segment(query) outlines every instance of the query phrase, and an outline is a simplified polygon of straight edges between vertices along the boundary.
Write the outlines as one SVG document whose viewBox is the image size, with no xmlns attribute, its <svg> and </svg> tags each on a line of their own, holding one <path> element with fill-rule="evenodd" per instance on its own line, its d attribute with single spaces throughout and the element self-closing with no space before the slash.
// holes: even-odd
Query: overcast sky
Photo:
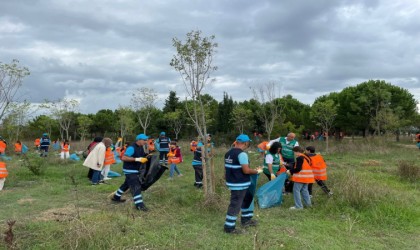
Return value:
<svg viewBox="0 0 420 250">
<path fill-rule="evenodd" d="M 316 97 L 372 79 L 381 79 L 407 89 L 419 100 L 420 92 L 420 0 L 362 0 L 319 0 L 313 1 L 281 0 L 225 0 L 145 1 L 135 0 L 0 0 L 0 61 L 4 63 L 17 59 L 32 72 L 25 80 L 19 97 L 35 103 L 45 99 L 72 98 L 80 101 L 80 111 L 84 113 L 94 113 L 100 109 L 116 109 L 119 104 L 128 106 L 132 91 L 141 87 L 154 88 L 159 94 L 161 107 L 170 90 L 175 90 L 180 97 L 185 97 L 186 93 L 179 75 L 169 64 L 176 50 L 172 47 L 172 38 L 184 39 L 188 31 L 200 29 L 206 37 L 214 34 L 219 45 L 213 64 L 219 68 L 212 76 L 217 80 L 205 91 L 220 101 L 225 91 L 236 100 L 240 101 L 252 98 L 250 86 L 271 81 L 277 82 L 281 96 L 290 94 L 305 104 L 312 104 Z"/>
</svg>

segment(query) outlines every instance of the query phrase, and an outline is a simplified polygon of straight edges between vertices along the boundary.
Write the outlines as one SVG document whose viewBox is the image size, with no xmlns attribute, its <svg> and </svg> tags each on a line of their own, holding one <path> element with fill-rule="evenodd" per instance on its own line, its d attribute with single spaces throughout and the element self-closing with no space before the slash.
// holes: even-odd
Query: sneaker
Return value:
<svg viewBox="0 0 420 250">
<path fill-rule="evenodd" d="M 242 227 L 252 227 L 257 226 L 258 222 L 255 220 L 251 219 L 244 222 L 241 222 Z"/>
<path fill-rule="evenodd" d="M 328 195 L 330 198 L 333 194 L 334 193 L 330 191 L 328 194 Z"/>
<path fill-rule="evenodd" d="M 113 178 L 104 177 L 103 181 L 104 180 L 111 180 Z"/>
<path fill-rule="evenodd" d="M 237 228 L 233 229 L 228 229 L 224 228 L 224 232 L 230 234 L 241 234 L 245 233 L 245 231 L 241 229 L 235 229 Z"/>
<path fill-rule="evenodd" d="M 140 204 L 142 205 L 139 205 L 135 208 L 138 210 L 140 210 L 146 212 L 149 210 L 144 204 Z"/>
<path fill-rule="evenodd" d="M 293 206 L 288 209 L 293 210 L 300 210 L 304 208 L 298 208 L 294 206 Z"/>
<path fill-rule="evenodd" d="M 126 201 L 126 199 L 117 198 L 114 196 L 112 196 L 111 201 L 119 203 L 122 203 Z"/>
<path fill-rule="evenodd" d="M 184 174 L 179 174 L 178 177 L 182 177 L 183 175 Z"/>
</svg>

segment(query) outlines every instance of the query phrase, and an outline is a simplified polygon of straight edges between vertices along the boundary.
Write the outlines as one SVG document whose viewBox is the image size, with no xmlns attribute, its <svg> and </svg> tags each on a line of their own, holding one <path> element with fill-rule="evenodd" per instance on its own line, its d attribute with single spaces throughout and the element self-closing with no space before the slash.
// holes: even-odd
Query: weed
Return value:
<svg viewBox="0 0 420 250">
<path fill-rule="evenodd" d="M 37 155 L 31 154 L 27 154 L 29 155 L 23 155 L 22 160 L 23 158 L 23 162 L 22 165 L 28 168 L 33 174 L 38 176 L 43 174 L 44 170 L 43 166 L 45 163 L 46 162 L 44 158 L 42 158 Z"/>
<path fill-rule="evenodd" d="M 402 179 L 407 180 L 413 182 L 417 182 L 420 178 L 420 167 L 416 165 L 415 164 L 413 161 L 399 161 L 398 164 L 398 174 Z"/>
<path fill-rule="evenodd" d="M 4 233 L 5 235 L 4 240 L 8 249 L 15 249 L 16 245 L 15 247 L 14 238 L 13 227 L 16 222 L 15 220 L 8 220 L 7 222 L 8 228 Z"/>
</svg>

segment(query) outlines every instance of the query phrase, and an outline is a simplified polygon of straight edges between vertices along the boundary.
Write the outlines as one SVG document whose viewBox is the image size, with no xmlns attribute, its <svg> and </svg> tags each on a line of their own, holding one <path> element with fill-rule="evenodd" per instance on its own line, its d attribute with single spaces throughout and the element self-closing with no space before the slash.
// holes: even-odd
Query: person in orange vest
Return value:
<svg viewBox="0 0 420 250">
<path fill-rule="evenodd" d="M 267 146 L 269 142 L 268 141 L 265 141 L 261 142 L 259 145 L 258 143 L 257 149 L 261 156 L 264 157 L 267 150 L 268 150 Z"/>
<path fill-rule="evenodd" d="M 108 178 L 108 174 L 110 170 L 110 166 L 114 163 L 116 162 L 113 151 L 112 150 L 111 146 L 110 146 L 106 148 L 105 155 L 104 166 L 101 172 L 102 176 L 103 176 L 103 180 L 109 180 L 112 178 Z"/>
<path fill-rule="evenodd" d="M 155 151 L 155 140 L 152 138 L 150 136 L 147 142 L 147 148 L 149 153 L 151 153 Z"/>
<path fill-rule="evenodd" d="M 173 177 L 175 171 L 178 175 L 178 177 L 179 177 L 183 176 L 181 172 L 179 170 L 177 166 L 177 165 L 183 161 L 181 151 L 179 147 L 175 141 L 171 141 L 173 142 L 170 142 L 170 150 L 168 154 L 167 153 L 168 158 L 168 162 L 170 165 L 170 175 L 168 179 L 168 180 L 172 180 L 174 178 Z"/>
<path fill-rule="evenodd" d="M 6 163 L 2 162 L 0 162 L 0 192 L 3 189 L 6 178 L 8 176 L 8 172 L 6 167 Z"/>
<path fill-rule="evenodd" d="M 121 151 L 120 156 L 121 161 L 122 159 L 122 158 L 127 148 L 130 144 L 129 142 L 126 142 L 123 146 L 120 151 Z"/>
<path fill-rule="evenodd" d="M 36 138 L 34 142 L 34 145 L 37 151 L 38 150 L 40 149 L 40 138 Z"/>
<path fill-rule="evenodd" d="M 190 150 L 191 152 L 195 152 L 197 150 L 197 146 L 198 142 L 194 139 L 190 142 Z"/>
<path fill-rule="evenodd" d="M 327 172 L 326 170 L 327 166 L 324 159 L 323 158 L 320 154 L 316 154 L 315 151 L 315 147 L 311 146 L 307 146 L 309 147 L 306 147 L 306 155 L 310 157 L 311 161 L 311 166 L 314 176 L 314 178 L 317 184 L 321 187 L 322 191 L 328 195 L 328 196 L 332 196 L 333 194 L 328 188 L 325 183 L 327 179 Z M 313 184 L 312 183 L 308 185 L 308 190 L 311 197 L 312 195 L 312 188 Z"/>
<path fill-rule="evenodd" d="M 0 155 L 6 154 L 5 153 L 7 147 L 7 143 L 0 135 Z"/>
<path fill-rule="evenodd" d="M 289 208 L 292 209 L 303 209 L 301 198 L 301 194 L 302 195 L 304 202 L 307 207 L 311 207 L 312 204 L 308 189 L 308 184 L 315 182 L 314 177 L 311 166 L 311 161 L 309 157 L 304 154 L 304 150 L 299 146 L 295 146 L 293 150 L 296 160 L 294 165 L 291 169 L 286 172 L 290 177 L 290 174 L 293 182 L 294 182 L 293 189 L 293 194 L 294 198 L 295 206 Z"/>
<path fill-rule="evenodd" d="M 68 140 L 64 140 L 64 141 L 61 146 L 61 159 L 67 159 L 69 158 L 69 154 L 70 148 L 69 142 Z"/>
<path fill-rule="evenodd" d="M 15 152 L 18 156 L 19 155 L 22 153 L 22 143 L 18 140 L 17 140 L 14 146 L 15 148 Z"/>
</svg>

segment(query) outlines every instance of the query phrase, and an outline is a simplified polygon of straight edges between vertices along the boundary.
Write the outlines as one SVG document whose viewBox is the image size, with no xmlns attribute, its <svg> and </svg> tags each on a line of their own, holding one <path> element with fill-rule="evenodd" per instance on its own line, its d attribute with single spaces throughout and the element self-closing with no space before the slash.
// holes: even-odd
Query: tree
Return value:
<svg viewBox="0 0 420 250">
<path fill-rule="evenodd" d="M 154 89 L 143 87 L 136 90 L 132 95 L 131 101 L 131 105 L 136 113 L 140 125 L 143 129 L 143 132 L 146 134 L 147 129 L 150 124 L 151 118 L 151 114 L 156 107 L 155 107 L 158 97 Z"/>
<path fill-rule="evenodd" d="M 47 102 L 42 105 L 42 107 L 49 109 L 54 118 L 58 121 L 60 128 L 60 137 L 63 138 L 65 133 L 65 139 L 69 140 L 69 129 L 73 121 L 73 115 L 74 113 L 77 109 L 79 105 L 79 101 L 72 99 L 68 99 L 64 98 L 56 101 L 51 102 Z"/>
<path fill-rule="evenodd" d="M 260 117 L 264 123 L 264 127 L 268 137 L 269 141 L 273 130 L 275 123 L 280 116 L 282 108 L 279 104 L 277 100 L 276 86 L 274 82 L 270 82 L 268 83 L 259 85 L 259 86 L 253 89 L 254 94 L 254 98 L 261 103 L 261 109 L 259 113 L 258 113 Z"/>
<path fill-rule="evenodd" d="M 243 134 L 245 130 L 249 130 L 252 127 L 253 123 L 253 119 L 252 121 L 253 114 L 251 110 L 247 109 L 243 106 L 238 105 L 233 108 L 232 115 L 230 120 L 238 130 L 239 134 Z"/>
<path fill-rule="evenodd" d="M 118 125 L 121 138 L 125 139 L 126 135 L 132 132 L 135 125 L 133 118 L 135 114 L 134 113 L 129 107 L 119 106 L 119 107 L 116 112 L 118 117 Z"/>
<path fill-rule="evenodd" d="M 163 108 L 163 112 L 166 113 L 173 112 L 180 107 L 179 99 L 176 95 L 176 92 L 174 91 L 170 91 L 168 98 L 165 100 L 165 104 Z"/>
<path fill-rule="evenodd" d="M 176 38 L 173 39 L 173 46 L 177 51 L 170 63 L 173 68 L 180 73 L 183 82 L 188 95 L 191 99 L 192 106 L 192 110 L 186 109 L 195 126 L 201 140 L 205 142 L 207 133 L 207 124 L 202 92 L 209 82 L 211 73 L 217 70 L 217 66 L 213 66 L 213 57 L 218 44 L 214 42 L 215 36 L 205 37 L 201 37 L 201 31 L 192 31 L 187 34 L 185 43 Z M 207 163 L 208 155 L 206 145 L 204 142 L 202 167 L 203 165 L 203 184 L 206 197 L 208 198 L 215 193 L 215 181 L 214 168 L 211 163 L 209 169 Z"/>
<path fill-rule="evenodd" d="M 54 133 L 59 133 L 59 125 L 57 121 L 46 115 L 41 115 L 36 117 L 30 122 L 29 123 L 29 130 L 34 132 L 31 134 L 38 137 L 43 133 L 47 132 L 50 136 Z"/>
<path fill-rule="evenodd" d="M 223 101 L 218 104 L 218 115 L 217 126 L 219 130 L 225 133 L 232 131 L 233 125 L 232 127 L 233 122 L 232 117 L 232 113 L 234 109 L 234 103 L 231 96 L 229 98 L 228 93 L 224 92 L 223 99 Z"/>
<path fill-rule="evenodd" d="M 314 121 L 317 125 L 321 126 L 323 130 L 326 134 L 326 150 L 328 153 L 329 139 L 329 134 L 330 130 L 332 127 L 334 122 L 337 115 L 336 105 L 331 99 L 324 101 L 317 101 L 313 104 L 311 112 L 311 116 Z"/>
<path fill-rule="evenodd" d="M 8 109 L 7 116 L 3 119 L 2 124 L 3 133 L 8 135 L 10 141 L 14 141 L 20 139 L 20 136 L 28 121 L 31 115 L 34 111 L 31 108 L 31 104 L 26 101 L 22 103 L 10 103 Z"/>
<path fill-rule="evenodd" d="M 9 64 L 5 64 L 0 62 L 0 121 L 1 121 L 7 110 L 9 106 L 14 100 L 14 98 L 18 90 L 21 86 L 24 78 L 30 74 L 28 68 L 19 66 L 19 61 L 15 59 Z"/>
<path fill-rule="evenodd" d="M 81 139 L 81 141 L 84 141 L 87 135 L 89 135 L 90 130 L 90 126 L 93 124 L 93 120 L 87 115 L 82 115 L 79 115 L 77 119 L 79 125 L 78 128 Z"/>
<path fill-rule="evenodd" d="M 118 118 L 117 117 L 113 110 L 107 109 L 100 109 L 93 117 L 93 123 L 91 127 L 93 131 L 93 132 L 103 134 L 101 135 L 110 137 L 109 133 L 115 133 L 116 129 L 115 123 L 116 124 Z"/>
<path fill-rule="evenodd" d="M 178 110 L 174 111 L 176 112 L 171 112 L 167 113 L 164 115 L 165 119 L 168 123 L 171 129 L 175 134 L 176 139 L 178 140 L 178 136 L 181 130 L 184 123 L 184 120 L 182 115 L 180 111 Z"/>
</svg>

